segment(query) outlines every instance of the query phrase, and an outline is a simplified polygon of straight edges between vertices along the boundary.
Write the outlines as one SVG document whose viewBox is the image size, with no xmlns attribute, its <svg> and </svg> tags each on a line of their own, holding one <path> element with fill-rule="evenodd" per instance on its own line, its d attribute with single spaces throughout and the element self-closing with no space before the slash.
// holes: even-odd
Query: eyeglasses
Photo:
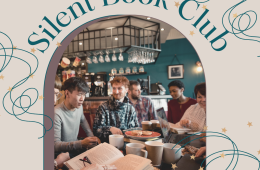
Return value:
<svg viewBox="0 0 260 170">
<path fill-rule="evenodd" d="M 81 161 L 83 161 L 84 166 L 86 166 L 85 163 L 86 162 L 90 164 L 92 164 L 88 157 L 86 156 L 82 159 L 78 159 Z"/>
<path fill-rule="evenodd" d="M 55 94 L 58 101 L 62 96 L 62 93 L 58 92 L 56 93 Z"/>
</svg>

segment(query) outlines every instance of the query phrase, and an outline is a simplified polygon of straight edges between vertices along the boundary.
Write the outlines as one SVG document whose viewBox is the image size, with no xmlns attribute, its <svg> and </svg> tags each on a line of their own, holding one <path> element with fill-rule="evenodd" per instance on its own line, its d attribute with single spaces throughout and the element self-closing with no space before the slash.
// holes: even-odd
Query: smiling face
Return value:
<svg viewBox="0 0 260 170">
<path fill-rule="evenodd" d="M 113 83 L 112 87 L 113 89 L 113 95 L 112 93 L 113 97 L 117 100 L 121 100 L 120 99 L 124 98 L 128 90 L 128 88 L 127 88 L 121 83 Z"/>
<path fill-rule="evenodd" d="M 180 89 L 179 87 L 175 86 L 170 86 L 169 90 L 170 94 L 171 95 L 173 99 L 177 99 L 183 94 L 184 88 L 182 88 Z"/>
<path fill-rule="evenodd" d="M 197 99 L 196 97 L 197 102 L 200 106 L 202 108 L 205 110 L 206 110 L 206 97 L 199 92 L 197 94 Z"/>
<path fill-rule="evenodd" d="M 72 93 L 68 90 L 65 90 L 66 98 L 65 100 L 67 100 L 67 104 L 68 102 L 70 108 L 67 109 L 69 109 L 80 108 L 82 105 L 84 101 L 86 93 L 81 91 L 78 91 L 76 87 L 76 90 L 73 90 Z"/>
</svg>

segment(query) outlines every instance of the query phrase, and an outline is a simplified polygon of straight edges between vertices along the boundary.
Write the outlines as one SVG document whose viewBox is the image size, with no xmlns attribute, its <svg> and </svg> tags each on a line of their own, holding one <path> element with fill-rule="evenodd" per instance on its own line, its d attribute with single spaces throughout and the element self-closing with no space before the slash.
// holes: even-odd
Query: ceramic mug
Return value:
<svg viewBox="0 0 260 170">
<path fill-rule="evenodd" d="M 174 146 L 176 145 L 172 143 L 165 143 L 163 146 L 163 156 L 162 158 L 163 162 L 168 164 L 175 163 L 181 158 L 181 148 L 180 150 L 181 146 L 179 145 Z M 175 151 L 179 150 L 178 151 L 178 152 Z"/>
<path fill-rule="evenodd" d="M 126 154 L 132 154 L 144 157 L 145 158 L 147 158 L 148 153 L 145 149 L 144 151 L 145 146 L 144 144 L 136 143 L 129 143 L 127 144 L 126 145 Z"/>
<path fill-rule="evenodd" d="M 119 149 L 123 149 L 124 145 L 124 136 L 122 135 L 109 135 L 109 144 L 110 144 L 114 146 Z"/>
</svg>

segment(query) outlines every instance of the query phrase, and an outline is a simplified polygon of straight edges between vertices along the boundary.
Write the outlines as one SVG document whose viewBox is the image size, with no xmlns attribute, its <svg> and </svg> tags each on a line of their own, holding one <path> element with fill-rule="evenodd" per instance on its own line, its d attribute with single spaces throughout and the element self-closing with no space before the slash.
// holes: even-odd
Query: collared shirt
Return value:
<svg viewBox="0 0 260 170">
<path fill-rule="evenodd" d="M 133 105 L 137 114 L 137 116 L 140 128 L 142 126 L 141 122 L 144 121 L 156 120 L 158 119 L 155 111 L 154 105 L 150 99 L 146 97 L 141 97 L 137 100 L 136 104 L 133 104 L 131 100 L 128 102 Z"/>
</svg>

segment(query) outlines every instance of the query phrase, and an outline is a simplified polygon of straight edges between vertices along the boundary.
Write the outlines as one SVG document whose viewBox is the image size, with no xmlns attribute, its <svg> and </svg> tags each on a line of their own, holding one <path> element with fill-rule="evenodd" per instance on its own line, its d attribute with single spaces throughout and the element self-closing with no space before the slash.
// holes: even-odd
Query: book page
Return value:
<svg viewBox="0 0 260 170">
<path fill-rule="evenodd" d="M 151 160 L 147 159 L 148 158 L 143 158 L 143 157 L 131 154 L 129 154 L 124 157 L 117 160 L 110 165 L 115 165 L 117 168 L 117 170 L 142 170 L 146 167 L 151 163 Z"/>
<path fill-rule="evenodd" d="M 154 170 L 154 167 L 150 164 L 143 169 L 144 170 Z"/>
<path fill-rule="evenodd" d="M 89 165 L 87 162 L 84 162 L 79 159 L 84 159 L 85 156 L 87 156 L 93 165 L 94 164 L 98 164 L 103 165 L 110 164 L 120 158 L 125 156 L 118 150 L 118 149 L 111 145 L 106 143 L 102 143 L 104 144 L 99 144 L 99 145 L 77 156 L 66 162 L 65 165 L 69 168 L 71 168 L 75 170 L 79 170 L 85 167 L 88 167 Z M 85 163 L 85 165 L 83 164 Z"/>
</svg>

